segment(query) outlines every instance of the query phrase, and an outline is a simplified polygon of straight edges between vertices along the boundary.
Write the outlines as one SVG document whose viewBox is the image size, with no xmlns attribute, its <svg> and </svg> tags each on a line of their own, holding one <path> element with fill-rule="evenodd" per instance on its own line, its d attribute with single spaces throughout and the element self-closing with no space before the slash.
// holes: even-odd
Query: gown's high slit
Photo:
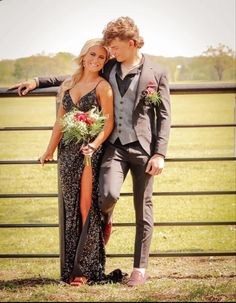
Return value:
<svg viewBox="0 0 236 303">
<path fill-rule="evenodd" d="M 92 198 L 92 166 L 85 166 L 83 171 L 82 174 L 81 181 L 80 202 L 81 200 L 80 207 L 81 216 L 82 221 L 82 225 L 85 223 L 89 210 L 91 206 Z"/>
</svg>

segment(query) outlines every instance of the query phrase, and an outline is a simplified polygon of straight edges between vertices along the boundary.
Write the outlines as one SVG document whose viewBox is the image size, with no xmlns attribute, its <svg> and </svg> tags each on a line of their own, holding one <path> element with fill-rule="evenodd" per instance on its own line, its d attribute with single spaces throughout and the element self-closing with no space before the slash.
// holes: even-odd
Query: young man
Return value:
<svg viewBox="0 0 236 303">
<path fill-rule="evenodd" d="M 113 89 L 115 109 L 115 126 L 112 133 L 107 141 L 100 172 L 100 206 L 105 218 L 105 224 L 111 227 L 111 216 L 115 205 L 119 197 L 121 187 L 129 170 L 133 181 L 134 203 L 136 222 L 136 232 L 134 250 L 134 262 L 133 270 L 127 284 L 131 287 L 144 284 L 146 280 L 145 270 L 147 267 L 153 228 L 152 196 L 154 176 L 161 174 L 164 167 L 164 159 L 166 155 L 171 123 L 169 89 L 167 77 L 162 68 L 149 60 L 147 56 L 140 53 L 140 49 L 144 43 L 137 27 L 132 19 L 128 17 L 121 17 L 116 20 L 109 22 L 103 32 L 104 40 L 114 58 L 105 65 L 103 75 L 110 83 Z M 18 88 L 20 95 L 22 90 L 24 94 L 38 86 L 39 87 L 58 86 L 66 77 L 52 77 L 50 78 L 38 78 L 34 81 L 23 83 Z M 157 104 L 144 98 L 145 91 L 150 90 L 160 96 L 161 101 Z M 109 233 L 104 236 L 110 237 Z"/>
</svg>

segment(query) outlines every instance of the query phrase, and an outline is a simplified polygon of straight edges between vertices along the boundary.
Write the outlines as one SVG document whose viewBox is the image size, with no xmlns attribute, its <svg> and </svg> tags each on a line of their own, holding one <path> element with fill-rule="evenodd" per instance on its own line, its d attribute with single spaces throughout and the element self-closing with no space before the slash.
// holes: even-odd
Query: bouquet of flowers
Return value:
<svg viewBox="0 0 236 303">
<path fill-rule="evenodd" d="M 151 104 L 159 106 L 161 102 L 161 97 L 160 92 L 157 92 L 154 87 L 155 87 L 154 82 L 150 81 L 147 87 L 144 91 L 142 91 L 141 97 L 143 100 L 145 105 L 147 105 Z"/>
<path fill-rule="evenodd" d="M 98 135 L 101 130 L 103 129 L 105 121 L 105 117 L 102 112 L 103 111 L 98 111 L 96 107 L 94 107 L 87 112 L 83 112 L 75 109 L 65 114 L 61 120 L 62 124 L 62 130 L 64 134 L 63 140 L 66 145 L 70 143 L 75 140 L 76 143 L 83 142 L 81 143 L 87 144 Z M 91 159 L 85 156 L 86 165 L 91 165 Z"/>
</svg>

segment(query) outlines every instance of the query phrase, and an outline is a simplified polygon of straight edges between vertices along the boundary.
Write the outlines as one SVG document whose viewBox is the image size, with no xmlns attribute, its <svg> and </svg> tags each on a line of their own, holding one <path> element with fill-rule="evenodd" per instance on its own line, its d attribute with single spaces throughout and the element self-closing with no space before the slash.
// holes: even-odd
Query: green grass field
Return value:
<svg viewBox="0 0 236 303">
<path fill-rule="evenodd" d="M 145 288 L 136 293 L 122 286 L 96 286 L 92 289 L 85 287 L 80 295 L 66 287 L 59 287 L 59 294 L 55 294 L 59 286 L 55 284 L 59 276 L 59 260 L 21 259 L 1 259 L 2 269 L 0 275 L 2 281 L 3 297 L 2 301 L 104 301 L 108 298 L 112 301 L 121 301 L 126 299 L 130 301 L 174 301 L 209 300 L 222 293 L 228 295 L 227 300 L 232 300 L 233 284 L 231 280 L 223 281 L 216 280 L 220 275 L 217 270 L 222 269 L 224 275 L 235 275 L 233 259 L 224 259 L 217 268 L 216 263 L 209 267 L 209 258 L 200 261 L 190 258 L 176 259 L 172 258 L 162 259 L 151 258 L 149 270 L 152 278 Z M 154 191 L 212 191 L 235 190 L 236 171 L 235 162 L 229 161 L 210 162 L 191 162 L 167 163 L 162 175 L 155 178 Z M 214 195 L 192 196 L 161 196 L 153 197 L 155 222 L 236 221 L 236 206 L 235 195 Z M 235 226 L 206 226 L 176 227 L 155 227 L 151 249 L 151 253 L 166 252 L 227 251 L 235 251 Z M 168 157 L 208 157 L 233 156 L 235 135 L 233 127 L 203 128 L 172 129 L 169 146 Z M 172 124 L 193 123 L 234 123 L 235 96 L 231 94 L 221 95 L 202 95 L 172 96 Z M 40 165 L 0 165 L 0 193 L 57 193 L 57 165 L 47 165 L 42 169 Z M 13 126 L 52 126 L 55 118 L 55 98 L 33 98 L 29 97 L 0 99 L 0 127 Z M 1 254 L 14 253 L 59 253 L 58 228 L 9 228 L 2 229 L 0 238 Z M 57 198 L 23 198 L 11 199 L 0 199 L 0 223 L 58 223 Z M 0 132 L 0 160 L 35 160 L 45 151 L 51 131 L 13 132 Z M 133 253 L 134 227 L 113 227 L 112 236 L 107 248 L 107 253 Z M 134 222 L 134 215 L 132 197 L 121 197 L 114 211 L 114 222 Z M 207 280 L 204 284 L 187 281 L 179 285 L 173 277 L 175 270 L 186 274 L 203 276 L 209 274 L 213 280 Z M 119 266 L 130 272 L 132 266 L 132 259 L 116 259 L 107 260 L 107 272 Z M 132 192 L 132 181 L 129 174 L 122 188 L 122 192 Z M 33 287 L 31 282 L 36 279 Z M 103 294 L 104 288 L 107 296 Z M 178 293 L 185 294 L 181 297 Z M 162 296 L 158 296 L 162 290 Z M 208 268 L 206 273 L 206 263 Z"/>
</svg>

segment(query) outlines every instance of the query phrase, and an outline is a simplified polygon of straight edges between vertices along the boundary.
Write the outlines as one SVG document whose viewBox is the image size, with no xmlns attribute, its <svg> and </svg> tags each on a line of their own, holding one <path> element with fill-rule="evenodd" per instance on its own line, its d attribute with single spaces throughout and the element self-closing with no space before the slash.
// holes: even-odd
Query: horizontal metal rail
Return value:
<svg viewBox="0 0 236 303">
<path fill-rule="evenodd" d="M 149 256 L 152 257 L 192 257 L 211 256 L 236 256 L 236 252 L 226 251 L 228 252 L 213 252 L 210 251 L 206 252 L 168 252 L 150 253 Z M 58 254 L 0 254 L 0 258 L 58 258 L 61 256 Z M 106 254 L 106 257 L 111 258 L 125 258 L 130 257 L 128 258 L 132 258 L 135 256 L 132 254 Z"/>
<path fill-rule="evenodd" d="M 27 94 L 28 95 L 23 96 L 23 98 L 32 97 L 54 97 L 56 96 L 58 91 L 58 87 L 50 87 L 46 88 L 39 88 L 32 91 Z M 2 88 L 4 87 L 0 88 L 0 99 L 3 98 L 15 97 L 19 97 L 19 96 L 16 89 L 12 90 L 7 89 L 9 88 Z"/>
<path fill-rule="evenodd" d="M 212 128 L 221 127 L 236 127 L 236 123 L 222 123 L 224 124 L 220 123 L 222 124 L 179 124 L 171 125 L 171 128 L 206 128 L 204 127 L 209 128 L 214 127 Z"/>
<path fill-rule="evenodd" d="M 214 127 L 212 128 L 221 127 L 236 127 L 236 123 L 227 123 L 223 124 L 180 124 L 172 125 L 171 128 L 209 128 Z M 51 126 L 42 126 L 40 127 L 33 126 L 29 127 L 0 127 L 0 131 L 36 131 L 47 130 L 51 130 L 54 128 Z"/>
<path fill-rule="evenodd" d="M 236 159 L 236 157 L 195 157 L 193 158 L 166 158 L 165 161 L 168 162 L 200 162 L 204 161 L 202 162 L 208 161 L 206 162 L 217 161 L 235 161 Z"/>
<path fill-rule="evenodd" d="M 210 84 L 206 84 L 200 83 L 202 84 L 170 84 L 170 93 L 174 95 L 179 94 L 216 94 L 235 93 L 236 91 L 236 84 L 234 83 L 224 83 Z"/>
<path fill-rule="evenodd" d="M 47 193 L 49 194 L 0 194 L 0 198 L 42 198 L 47 197 L 51 198 L 56 197 L 58 198 L 58 194 L 56 193 L 51 193 L 53 194 Z"/>
<path fill-rule="evenodd" d="M 51 130 L 54 128 L 51 126 L 46 127 L 44 126 L 40 126 L 42 127 L 38 126 L 38 127 L 31 126 L 29 127 L 0 127 L 0 131 L 5 131 L 3 132 L 8 131 L 36 131 L 47 130 Z"/>
<path fill-rule="evenodd" d="M 185 195 L 183 196 L 202 195 L 235 195 L 236 193 L 236 191 L 190 191 L 186 192 L 153 192 L 153 196 L 178 196 Z M 58 194 L 56 193 L 42 194 L 38 193 L 40 194 L 34 193 L 36 194 L 0 194 L 0 198 L 37 198 L 54 197 L 58 197 Z M 133 196 L 133 193 L 129 192 L 125 193 L 121 193 L 120 196 L 124 197 L 125 196 Z"/>
<path fill-rule="evenodd" d="M 168 162 L 202 162 L 221 161 L 236 161 L 236 157 L 203 157 L 199 158 L 193 157 L 195 158 L 166 158 L 165 161 Z M 0 163 L 0 165 L 9 165 L 28 164 L 40 164 L 40 161 L 38 160 L 1 160 Z M 47 162 L 47 164 L 55 164 L 59 163 L 55 160 Z"/>
<path fill-rule="evenodd" d="M 174 95 L 177 94 L 211 94 L 215 93 L 220 94 L 220 93 L 224 94 L 235 93 L 236 91 L 236 84 L 234 83 L 224 83 L 210 84 L 206 84 L 200 83 L 202 84 L 171 84 L 169 85 L 170 89 L 170 93 Z M 45 97 L 56 96 L 58 89 L 58 87 L 51 87 L 47 88 L 39 88 L 32 91 L 23 97 L 31 97 L 33 96 L 38 97 L 43 96 Z M 7 88 L 0 88 L 0 97 L 19 97 L 17 93 L 17 90 L 10 90 Z"/>
<path fill-rule="evenodd" d="M 206 226 L 228 225 L 236 225 L 236 221 L 226 221 L 224 222 L 155 222 L 154 224 L 155 228 L 157 226 Z M 19 224 L 0 224 L 0 228 L 34 228 L 53 227 L 59 227 L 59 223 L 39 223 L 23 224 L 17 223 Z M 134 223 L 112 223 L 113 227 L 133 227 L 137 225 Z"/>
</svg>

